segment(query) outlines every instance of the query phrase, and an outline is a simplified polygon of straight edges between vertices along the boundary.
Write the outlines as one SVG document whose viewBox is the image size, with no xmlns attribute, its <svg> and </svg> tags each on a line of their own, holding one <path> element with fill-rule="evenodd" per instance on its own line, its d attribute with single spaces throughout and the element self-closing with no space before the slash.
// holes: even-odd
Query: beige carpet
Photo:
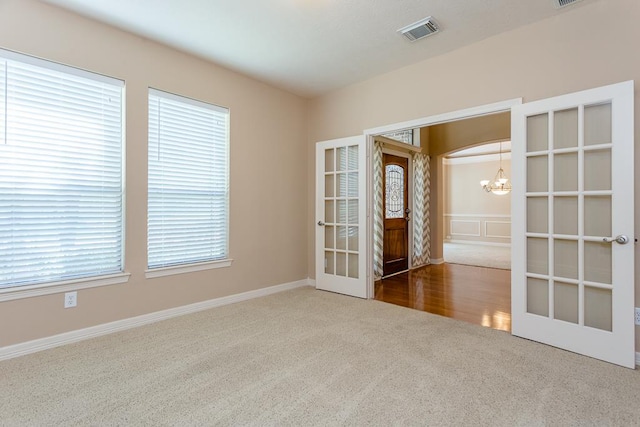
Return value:
<svg viewBox="0 0 640 427">
<path fill-rule="evenodd" d="M 473 244 L 455 243 L 444 242 L 444 258 L 445 262 L 450 263 L 476 266 L 502 269 L 511 270 L 511 248 L 509 247 Z"/>
<path fill-rule="evenodd" d="M 190 315 L 0 363 L 0 425 L 68 426 L 75 425 L 455 425 L 459 426 L 572 425 L 640 425 L 640 373 L 517 338 L 506 333 L 376 301 L 365 301 L 305 288 Z"/>
</svg>

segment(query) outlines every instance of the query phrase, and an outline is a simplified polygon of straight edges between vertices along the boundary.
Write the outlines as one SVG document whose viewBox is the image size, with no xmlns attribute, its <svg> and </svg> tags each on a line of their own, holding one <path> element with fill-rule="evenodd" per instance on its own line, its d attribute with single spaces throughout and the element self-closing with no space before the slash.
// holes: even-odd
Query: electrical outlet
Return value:
<svg viewBox="0 0 640 427">
<path fill-rule="evenodd" d="M 640 327 L 640 308 L 636 307 L 635 310 L 635 325 L 639 325 Z"/>
<path fill-rule="evenodd" d="M 64 306 L 64 308 L 69 308 L 76 307 L 77 305 L 77 293 L 78 292 L 74 291 L 73 292 L 69 292 L 65 293 Z"/>
</svg>

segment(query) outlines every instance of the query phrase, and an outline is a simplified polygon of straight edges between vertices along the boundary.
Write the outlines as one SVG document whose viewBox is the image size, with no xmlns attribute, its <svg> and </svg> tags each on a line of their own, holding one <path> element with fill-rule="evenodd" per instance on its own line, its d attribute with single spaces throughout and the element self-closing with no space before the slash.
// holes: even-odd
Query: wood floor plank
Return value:
<svg viewBox="0 0 640 427">
<path fill-rule="evenodd" d="M 375 285 L 375 299 L 393 304 L 420 310 L 477 324 L 495 329 L 507 331 L 511 331 L 511 304 L 510 271 L 506 270 L 445 263 L 437 265 L 430 265 L 378 281 Z"/>
</svg>

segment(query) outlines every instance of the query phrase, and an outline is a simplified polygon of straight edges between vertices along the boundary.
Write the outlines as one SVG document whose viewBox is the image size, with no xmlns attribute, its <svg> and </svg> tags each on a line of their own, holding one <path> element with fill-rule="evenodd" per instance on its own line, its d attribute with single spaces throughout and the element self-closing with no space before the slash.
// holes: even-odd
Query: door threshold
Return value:
<svg viewBox="0 0 640 427">
<path fill-rule="evenodd" d="M 404 273 L 411 271 L 409 270 L 411 269 L 408 269 L 401 271 L 384 276 L 383 275 L 381 279 L 385 279 L 391 277 Z"/>
</svg>

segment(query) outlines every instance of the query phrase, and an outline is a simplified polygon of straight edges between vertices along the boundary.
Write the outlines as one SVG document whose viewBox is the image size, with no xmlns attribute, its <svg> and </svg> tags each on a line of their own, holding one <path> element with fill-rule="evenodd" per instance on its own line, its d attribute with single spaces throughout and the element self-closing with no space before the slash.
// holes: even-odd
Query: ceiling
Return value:
<svg viewBox="0 0 640 427">
<path fill-rule="evenodd" d="M 451 153 L 446 156 L 448 158 L 456 158 L 467 157 L 480 156 L 500 153 L 500 151 L 503 153 L 510 153 L 511 149 L 511 141 L 503 141 L 505 142 L 488 143 L 468 148 Z"/>
<path fill-rule="evenodd" d="M 302 96 L 311 97 L 427 59 L 509 30 L 569 11 L 598 0 L 583 0 L 558 10 L 551 0 L 161 0 L 43 0 L 198 56 Z M 431 15 L 442 29 L 439 33 L 413 43 L 398 34 L 397 30 Z"/>
</svg>

